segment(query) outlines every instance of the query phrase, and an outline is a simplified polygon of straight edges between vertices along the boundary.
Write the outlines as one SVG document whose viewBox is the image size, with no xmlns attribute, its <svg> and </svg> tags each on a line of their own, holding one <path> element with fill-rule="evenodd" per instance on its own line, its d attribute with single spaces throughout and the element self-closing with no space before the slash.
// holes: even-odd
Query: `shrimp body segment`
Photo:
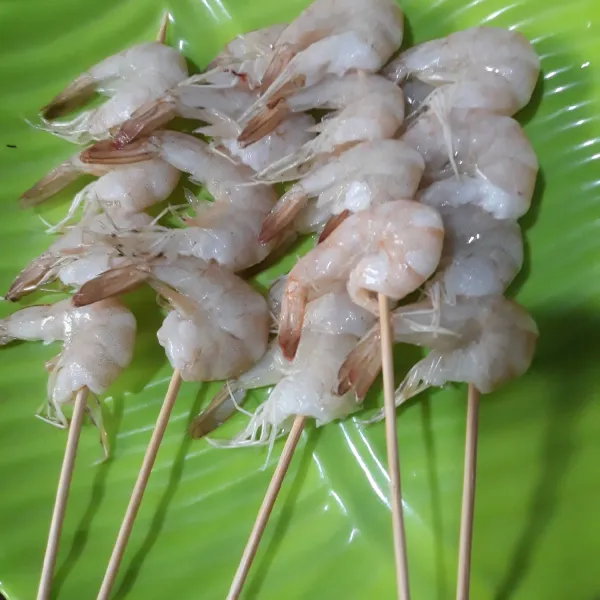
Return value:
<svg viewBox="0 0 600 600">
<path fill-rule="evenodd" d="M 406 144 L 398 140 L 380 140 L 373 142 L 364 142 L 353 147 L 324 165 L 313 168 L 281 197 L 263 224 L 261 231 L 261 240 L 266 241 L 274 238 L 284 227 L 289 226 L 307 204 L 311 198 L 317 198 L 316 207 L 320 222 L 310 224 L 309 230 L 317 230 L 322 223 L 332 215 L 339 215 L 345 212 L 358 212 L 398 198 L 412 198 L 417 190 L 424 168 L 424 162 L 421 154 Z"/>
<path fill-rule="evenodd" d="M 47 343 L 58 341 L 63 342 L 62 350 L 50 363 L 50 372 L 48 384 L 48 402 L 45 418 L 58 425 L 66 427 L 67 421 L 61 407 L 72 400 L 77 392 L 86 386 L 94 394 L 102 394 L 112 384 L 123 369 L 127 367 L 132 358 L 136 328 L 134 315 L 117 300 L 109 299 L 84 307 L 74 307 L 71 300 L 65 300 L 52 305 L 27 307 L 0 321 L 0 344 L 5 344 L 15 339 L 32 340 L 41 340 Z"/>
<path fill-rule="evenodd" d="M 345 284 L 352 300 L 373 314 L 378 315 L 377 294 L 383 294 L 394 300 L 399 300 L 418 288 L 433 274 L 440 260 L 444 234 L 442 219 L 436 210 L 413 201 L 397 200 L 355 214 L 348 218 L 324 241 L 302 257 L 290 271 L 284 292 L 280 316 L 279 341 L 286 359 L 293 359 L 300 339 L 307 301 L 324 294 L 340 284 Z"/>
<path fill-rule="evenodd" d="M 529 101 L 539 76 L 540 60 L 530 43 L 518 32 L 499 28 L 476 27 L 450 34 L 446 37 L 420 44 L 402 53 L 385 68 L 384 74 L 393 81 L 404 84 L 409 103 L 415 103 L 411 91 L 415 89 L 417 98 L 425 96 L 419 86 L 411 87 L 411 78 L 427 85 L 430 91 L 439 88 L 453 106 L 463 108 L 483 108 L 499 114 L 510 116 L 525 106 Z"/>
<path fill-rule="evenodd" d="M 92 67 L 73 81 L 46 106 L 42 110 L 43 119 L 52 119 L 70 112 L 91 97 L 96 91 L 109 96 L 108 100 L 97 108 L 86 111 L 67 122 L 54 122 L 45 120 L 44 128 L 58 136 L 79 143 L 107 138 L 111 129 L 120 125 L 125 121 L 141 106 L 161 96 L 166 91 L 187 77 L 187 66 L 184 58 L 177 50 L 156 42 L 148 42 L 137 45 L 105 59 Z"/>
<path fill-rule="evenodd" d="M 459 203 L 458 196 L 462 197 L 462 203 L 475 204 L 501 219 L 518 218 L 528 211 L 533 194 L 538 170 L 538 160 L 530 143 L 517 121 L 509 117 L 494 115 L 482 110 L 465 110 L 453 109 L 447 113 L 428 112 L 418 118 L 402 137 L 402 140 L 420 152 L 425 160 L 425 181 L 434 183 L 424 193 L 431 198 L 457 196 L 451 203 Z"/>
</svg>

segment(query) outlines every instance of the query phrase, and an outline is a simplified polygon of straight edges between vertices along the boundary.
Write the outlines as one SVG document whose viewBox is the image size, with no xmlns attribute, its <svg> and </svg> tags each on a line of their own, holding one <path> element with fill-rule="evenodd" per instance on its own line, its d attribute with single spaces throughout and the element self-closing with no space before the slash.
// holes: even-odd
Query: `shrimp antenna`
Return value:
<svg viewBox="0 0 600 600">
<path fill-rule="evenodd" d="M 57 492 L 51 520 L 49 533 L 37 596 L 37 600 L 48 600 L 50 596 L 53 576 L 60 539 L 72 477 L 77 449 L 88 395 L 88 388 L 84 387 L 78 391 L 75 400 L 73 414 L 69 428 L 63 461 L 60 473 Z"/>
<path fill-rule="evenodd" d="M 392 350 L 392 340 L 388 297 L 380 293 L 378 299 L 380 319 L 382 362 L 385 424 L 388 470 L 390 482 L 390 502 L 391 506 L 395 564 L 397 591 L 398 600 L 410 600 L 406 544 L 402 504 L 400 468 L 396 424 L 396 414 L 394 374 Z"/>
<path fill-rule="evenodd" d="M 226 599 L 227 600 L 237 600 L 240 595 L 260 542 L 290 463 L 304 427 L 306 418 L 301 415 L 296 415 L 289 434 L 260 508 L 246 545 Z"/>
<path fill-rule="evenodd" d="M 476 474 L 478 415 L 480 393 L 473 384 L 469 384 L 468 391 L 465 448 L 461 515 L 459 549 L 459 557 L 456 600 L 469 600 L 470 578 L 470 569 L 472 541 Z"/>
</svg>

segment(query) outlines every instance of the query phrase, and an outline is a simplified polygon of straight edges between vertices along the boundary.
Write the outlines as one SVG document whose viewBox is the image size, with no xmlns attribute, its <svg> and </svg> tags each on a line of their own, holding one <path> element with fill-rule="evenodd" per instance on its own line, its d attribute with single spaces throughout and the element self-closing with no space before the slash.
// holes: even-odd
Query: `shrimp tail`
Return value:
<svg viewBox="0 0 600 600">
<path fill-rule="evenodd" d="M 327 239 L 331 233 L 344 222 L 347 218 L 353 214 L 350 210 L 346 209 L 339 214 L 331 216 L 326 223 L 319 236 L 317 243 L 320 243 Z"/>
<path fill-rule="evenodd" d="M 297 53 L 296 46 L 288 45 L 278 50 L 278 51 L 273 57 L 263 75 L 260 90 L 261 94 L 265 94 L 268 90 L 286 68 Z"/>
<path fill-rule="evenodd" d="M 269 103 L 266 108 L 248 122 L 238 137 L 238 142 L 242 148 L 258 141 L 276 129 L 276 128 L 286 117 L 290 111 L 287 102 L 283 98 L 273 104 Z"/>
<path fill-rule="evenodd" d="M 244 401 L 246 396 L 246 389 L 240 386 L 236 379 L 225 382 L 206 408 L 192 421 L 189 431 L 192 438 L 197 439 L 209 434 L 217 428 L 233 415 Z"/>
<path fill-rule="evenodd" d="M 445 88 L 436 88 L 429 96 L 427 100 L 430 108 L 436 116 L 442 128 L 444 142 L 448 155 L 449 161 L 457 179 L 460 179 L 460 175 L 456 161 L 452 141 L 452 134 L 449 117 L 449 112 L 451 104 L 445 92 Z"/>
<path fill-rule="evenodd" d="M 56 167 L 22 194 L 19 199 L 19 203 L 22 208 L 28 208 L 38 205 L 58 192 L 74 181 L 79 177 L 81 171 L 75 166 L 71 160 L 67 160 Z"/>
<path fill-rule="evenodd" d="M 148 134 L 157 129 L 165 125 L 178 115 L 177 102 L 168 96 L 147 104 L 134 112 L 132 116 L 124 123 L 113 137 L 113 141 L 116 148 L 120 150 L 135 139 Z"/>
<path fill-rule="evenodd" d="M 308 289 L 290 277 L 288 279 L 282 300 L 281 310 L 279 324 L 279 332 L 278 341 L 284 357 L 289 361 L 294 359 L 300 340 L 308 297 Z"/>
<path fill-rule="evenodd" d="M 14 302 L 26 295 L 36 290 L 41 283 L 48 281 L 51 277 L 51 273 L 57 261 L 55 257 L 49 254 L 43 254 L 30 262 L 19 274 L 10 286 L 10 287 L 4 298 L 9 301 Z"/>
<path fill-rule="evenodd" d="M 197 310 L 194 301 L 187 296 L 173 289 L 162 282 L 152 278 L 148 283 L 158 293 L 160 297 L 167 301 L 168 304 L 186 319 L 193 320 L 197 323 L 200 317 Z"/>
<path fill-rule="evenodd" d="M 341 396 L 348 392 L 353 390 L 357 397 L 363 399 L 382 368 L 380 328 L 376 326 L 371 329 L 359 342 L 355 348 L 348 354 L 338 373 L 338 387 L 336 393 Z"/>
<path fill-rule="evenodd" d="M 308 198 L 301 186 L 294 186 L 281 197 L 264 221 L 259 236 L 259 243 L 266 243 L 272 240 L 285 228 L 291 224 L 294 219 L 302 209 L 308 203 Z"/>
<path fill-rule="evenodd" d="M 96 83 L 93 77 L 85 73 L 75 79 L 46 105 L 40 111 L 43 118 L 51 120 L 71 112 L 76 108 L 80 106 L 93 95 L 96 89 Z"/>
<path fill-rule="evenodd" d="M 79 307 L 86 306 L 105 299 L 124 294 L 128 292 L 132 291 L 148 280 L 150 274 L 146 271 L 138 267 L 130 265 L 125 265 L 105 272 L 87 282 L 73 295 L 72 300 L 74 306 Z"/>
<path fill-rule="evenodd" d="M 80 158 L 82 162 L 87 163 L 107 164 L 116 165 L 136 163 L 151 159 L 160 155 L 160 148 L 148 138 L 144 138 L 133 142 L 121 149 L 117 148 L 114 142 L 110 140 L 101 141 L 91 146 L 81 153 Z"/>
</svg>

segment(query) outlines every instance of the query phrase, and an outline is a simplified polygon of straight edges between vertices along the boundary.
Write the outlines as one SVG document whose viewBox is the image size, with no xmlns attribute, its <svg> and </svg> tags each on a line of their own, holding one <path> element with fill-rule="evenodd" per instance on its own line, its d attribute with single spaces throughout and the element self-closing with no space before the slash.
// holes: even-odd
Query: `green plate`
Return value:
<svg viewBox="0 0 600 600">
<path fill-rule="evenodd" d="M 592 600 L 600 597 L 597 558 L 600 552 L 600 469 L 600 410 L 598 381 L 600 312 L 600 6 L 596 0 L 566 2 L 481 0 L 408 0 L 403 7 L 408 18 L 406 39 L 410 44 L 480 23 L 516 27 L 531 39 L 542 58 L 543 78 L 521 120 L 540 158 L 541 170 L 534 205 L 524 220 L 528 261 L 513 291 L 538 321 L 541 333 L 536 359 L 528 375 L 482 401 L 471 600 Z M 5 290 L 17 271 L 49 244 L 38 215 L 17 209 L 18 194 L 74 150 L 69 144 L 30 128 L 25 122 L 72 77 L 108 54 L 154 36 L 164 9 L 174 17 L 167 38 L 201 67 L 235 34 L 296 16 L 307 0 L 174 0 L 170 3 L 148 0 L 1 0 L 0 5 L 0 195 L 0 289 Z M 393 598 L 394 582 L 383 429 L 381 425 L 363 429 L 350 421 L 305 432 L 245 589 L 246 599 Z M 186 426 L 215 388 L 184 383 L 123 563 L 115 599 L 224 598 L 280 448 L 264 471 L 265 449 L 216 450 L 186 437 Z M 80 600 L 94 598 L 171 372 L 155 337 L 161 317 L 149 292 L 127 298 L 138 316 L 140 332 L 134 362 L 107 397 L 107 420 L 113 434 L 113 460 L 102 463 L 96 430 L 87 425 L 82 436 L 56 572 L 56 598 Z M 0 588 L 9 600 L 34 599 L 66 434 L 32 417 L 44 397 L 46 380 L 43 364 L 57 349 L 29 343 L 3 348 L 0 358 Z M 412 591 L 414 600 L 454 598 L 466 389 L 454 388 L 419 398 L 400 412 L 398 421 Z M 41 209 L 45 219 L 56 219 L 67 209 L 67 192 Z M 415 355 L 402 347 L 397 353 L 399 376 Z M 245 417 L 238 414 L 221 432 L 228 436 L 243 425 Z M 285 266 L 281 264 L 261 279 L 264 284 Z M 0 317 L 15 309 L 2 303 Z"/>
</svg>

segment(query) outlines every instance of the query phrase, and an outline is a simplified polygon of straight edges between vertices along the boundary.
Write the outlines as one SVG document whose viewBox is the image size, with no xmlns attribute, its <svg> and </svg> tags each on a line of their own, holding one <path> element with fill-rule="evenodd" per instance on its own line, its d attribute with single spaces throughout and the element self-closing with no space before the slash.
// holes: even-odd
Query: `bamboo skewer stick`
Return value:
<svg viewBox="0 0 600 600">
<path fill-rule="evenodd" d="M 238 599 L 252 563 L 282 484 L 283 480 L 304 427 L 306 417 L 298 415 L 295 419 L 278 462 L 255 521 L 227 596 L 227 600 L 234 600 Z"/>
<path fill-rule="evenodd" d="M 162 18 L 158 33 L 157 34 L 156 41 L 160 43 L 164 43 L 166 38 L 166 30 L 168 25 L 169 19 L 169 13 L 165 12 Z"/>
<path fill-rule="evenodd" d="M 461 518 L 459 548 L 459 557 L 456 600 L 469 600 L 470 570 L 473 524 L 475 494 L 477 447 L 478 414 L 480 393 L 473 385 L 469 384 L 468 391 L 465 448 Z"/>
<path fill-rule="evenodd" d="M 37 600 L 49 600 L 53 576 L 60 539 L 75 461 L 86 404 L 89 389 L 85 387 L 78 391 L 75 400 L 73 414 L 69 427 L 67 441 L 62 465 L 60 473 L 58 487 L 53 511 L 37 597 Z"/>
<path fill-rule="evenodd" d="M 118 572 L 141 502 L 161 443 L 181 384 L 181 378 L 178 369 L 175 369 L 171 378 L 165 398 L 161 407 L 157 421 L 148 446 L 128 505 L 116 539 L 106 572 L 104 576 L 98 596 L 98 600 L 108 600 Z"/>
<path fill-rule="evenodd" d="M 390 498 L 392 518 L 397 595 L 398 600 L 410 600 L 406 545 L 402 504 L 400 469 L 396 425 L 395 391 L 389 304 L 386 296 L 379 294 L 379 305 L 381 336 L 382 364 L 384 397 L 384 408 L 388 469 L 390 481 Z"/>
</svg>

